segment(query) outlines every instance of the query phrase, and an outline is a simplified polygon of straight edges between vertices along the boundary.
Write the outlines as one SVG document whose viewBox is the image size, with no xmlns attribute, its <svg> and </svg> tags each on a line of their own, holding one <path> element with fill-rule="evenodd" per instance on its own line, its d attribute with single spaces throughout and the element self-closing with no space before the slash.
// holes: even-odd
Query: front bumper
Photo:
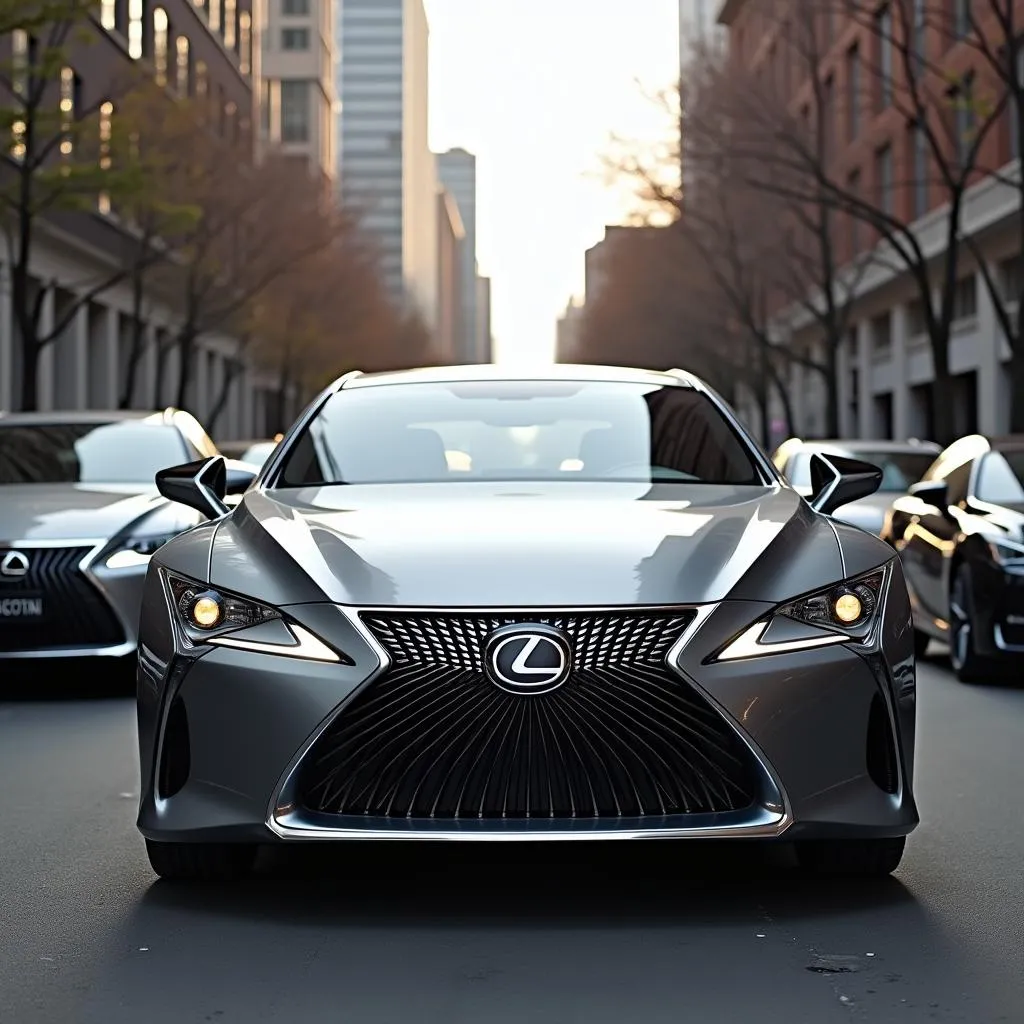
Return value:
<svg viewBox="0 0 1024 1024">
<path fill-rule="evenodd" d="M 842 645 L 729 663 L 703 664 L 725 639 L 740 632 L 767 609 L 764 605 L 738 601 L 703 607 L 669 655 L 674 680 L 704 697 L 748 753 L 757 778 L 753 805 L 724 813 L 542 818 L 418 817 L 323 813 L 302 800 L 301 776 L 320 740 L 388 670 L 388 654 L 355 609 L 320 604 L 288 607 L 285 614 L 351 657 L 353 664 L 320 663 L 220 647 L 182 658 L 162 597 L 154 590 L 148 597 L 139 660 L 138 694 L 140 753 L 143 777 L 138 826 L 148 839 L 169 841 L 307 841 L 348 839 L 493 841 L 670 838 L 884 837 L 907 834 L 919 821 L 912 793 L 914 730 L 914 672 L 908 608 L 897 609 L 880 641 L 882 649 L 868 658 Z M 881 713 L 892 757 L 881 785 L 870 745 L 877 747 Z M 146 586 L 158 588 L 155 572 Z"/>
<path fill-rule="evenodd" d="M 110 545 L 107 539 L 90 538 L 49 542 L 30 541 L 0 545 L 3 550 L 16 550 L 27 555 L 31 568 L 24 579 L 0 585 L 0 599 L 16 597 L 20 594 L 38 595 L 46 604 L 47 616 L 37 625 L 23 619 L 0 624 L 0 659 L 36 659 L 93 657 L 116 658 L 132 655 L 137 647 L 138 625 L 147 568 L 147 564 L 111 570 L 104 563 L 104 555 Z"/>
</svg>

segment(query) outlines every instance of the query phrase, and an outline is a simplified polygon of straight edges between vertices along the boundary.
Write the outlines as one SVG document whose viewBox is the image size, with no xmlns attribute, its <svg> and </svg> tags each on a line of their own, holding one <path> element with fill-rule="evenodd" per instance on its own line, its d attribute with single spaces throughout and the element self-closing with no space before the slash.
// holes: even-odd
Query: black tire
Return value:
<svg viewBox="0 0 1024 1024">
<path fill-rule="evenodd" d="M 249 875 L 254 865 L 258 849 L 255 844 L 199 843 L 154 842 L 147 838 L 146 845 L 148 857 L 153 870 L 162 878 L 169 881 L 208 883 L 213 882 L 225 883 L 243 880 Z"/>
<path fill-rule="evenodd" d="M 924 633 L 920 630 L 914 629 L 913 633 L 915 658 L 919 660 L 925 657 L 931 638 L 928 634 Z"/>
<path fill-rule="evenodd" d="M 906 837 L 896 838 L 808 841 L 797 842 L 797 856 L 800 867 L 807 873 L 815 876 L 876 878 L 888 876 L 899 866 L 905 849 Z"/>
<path fill-rule="evenodd" d="M 995 665 L 993 661 L 977 654 L 974 639 L 976 632 L 971 571 L 967 564 L 962 563 L 957 566 L 951 583 L 949 603 L 949 635 L 950 661 L 954 672 L 960 682 L 969 683 L 978 682 L 994 674 Z"/>
</svg>

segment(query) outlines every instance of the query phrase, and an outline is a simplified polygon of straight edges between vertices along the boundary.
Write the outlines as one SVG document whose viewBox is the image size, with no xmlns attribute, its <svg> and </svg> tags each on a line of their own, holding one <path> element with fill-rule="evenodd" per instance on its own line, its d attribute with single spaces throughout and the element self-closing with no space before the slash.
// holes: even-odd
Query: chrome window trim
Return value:
<svg viewBox="0 0 1024 1024">
<path fill-rule="evenodd" d="M 764 757 L 731 716 L 701 687 L 696 685 L 677 665 L 682 651 L 719 606 L 715 605 L 643 606 L 444 607 L 337 606 L 377 658 L 378 666 L 319 725 L 293 758 L 275 788 L 264 820 L 269 831 L 282 840 L 315 840 L 522 841 L 559 841 L 741 837 L 774 839 L 786 830 L 793 822 L 779 779 Z M 625 819 L 615 827 L 609 819 L 583 819 L 577 828 L 567 829 L 564 820 L 545 828 L 539 821 L 511 821 L 500 827 L 489 821 L 480 825 L 468 821 L 460 828 L 447 821 L 434 828 L 413 827 L 401 828 L 383 820 L 348 818 L 351 824 L 337 825 L 334 816 L 316 815 L 297 808 L 293 800 L 298 771 L 309 751 L 357 695 L 387 671 L 391 663 L 388 654 L 361 620 L 363 614 L 393 615 L 514 615 L 600 614 L 615 613 L 647 614 L 696 611 L 694 619 L 668 652 L 665 663 L 686 684 L 694 687 L 740 736 L 761 769 L 763 787 L 779 801 L 733 813 L 695 816 L 677 815 L 666 817 L 660 827 L 645 826 L 642 819 Z"/>
</svg>

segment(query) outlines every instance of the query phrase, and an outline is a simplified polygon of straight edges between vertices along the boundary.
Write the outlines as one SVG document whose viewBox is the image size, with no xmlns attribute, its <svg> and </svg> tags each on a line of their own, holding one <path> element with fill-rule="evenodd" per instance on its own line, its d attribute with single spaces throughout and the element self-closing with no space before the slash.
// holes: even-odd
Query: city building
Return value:
<svg viewBox="0 0 1024 1024">
<path fill-rule="evenodd" d="M 490 277 L 477 275 L 475 279 L 476 291 L 475 318 L 476 340 L 476 357 L 474 362 L 482 364 L 494 362 L 491 304 L 491 294 L 492 290 Z"/>
<path fill-rule="evenodd" d="M 443 185 L 457 202 L 465 229 L 465 239 L 462 250 L 462 269 L 461 280 L 463 311 L 462 316 L 462 335 L 459 342 L 459 363 L 487 362 L 478 344 L 480 333 L 477 323 L 478 268 L 476 250 L 476 157 L 463 149 L 453 149 L 437 155 L 438 172 Z"/>
<path fill-rule="evenodd" d="M 133 303 L 129 285 L 115 281 L 130 236 L 102 193 L 94 210 L 34 220 L 30 274 L 37 293 L 44 335 L 67 321 L 59 335 L 43 349 L 38 366 L 37 403 L 43 410 L 117 407 L 124 398 L 131 408 L 147 408 L 171 403 L 173 373 L 161 373 L 165 339 L 173 336 L 184 312 L 155 294 L 147 304 L 141 357 L 132 392 L 126 396 Z M 127 0 L 101 0 L 96 18 L 70 34 L 67 65 L 60 77 L 60 105 L 74 119 L 76 103 L 99 112 L 99 142 L 116 128 L 118 91 L 132 68 L 145 68 L 169 88 L 209 100 L 214 128 L 236 143 L 241 159 L 252 158 L 254 102 L 260 74 L 258 31 L 262 16 L 249 0 Z M 220 436 L 250 436 L 264 432 L 271 403 L 272 383 L 246 367 L 234 374 L 237 353 L 233 338 L 206 335 L 198 341 L 197 371 L 189 397 L 189 409 L 204 421 L 215 405 L 223 407 L 214 431 Z M 0 409 L 19 409 L 23 371 L 12 310 L 11 270 L 14 254 L 0 241 Z M 15 30 L 0 37 L 0 58 L 7 67 L 32 59 L 33 47 L 25 31 Z M 83 282 L 112 283 L 83 297 Z M 168 362 L 173 363 L 177 352 L 171 348 Z"/>
<path fill-rule="evenodd" d="M 725 46 L 727 39 L 724 29 L 718 22 L 718 8 L 721 0 L 678 0 L 679 64 L 679 88 L 681 104 L 685 104 L 688 93 L 687 78 L 694 61 L 700 59 L 701 55 L 720 51 Z M 694 189 L 694 178 L 688 157 L 689 144 L 685 127 L 685 117 L 681 108 L 680 115 L 680 172 L 684 195 L 689 195 Z"/>
<path fill-rule="evenodd" d="M 580 299 L 573 297 L 568 303 L 564 312 L 557 322 L 556 327 L 555 362 L 572 362 L 579 357 L 579 338 L 581 322 L 585 306 Z"/>
<path fill-rule="evenodd" d="M 437 324 L 434 334 L 438 362 L 444 364 L 461 364 L 464 335 L 464 308 L 463 275 L 465 268 L 463 253 L 466 241 L 466 233 L 457 202 L 447 190 L 439 189 L 437 198 L 438 210 L 438 255 L 437 259 L 438 273 Z"/>
<path fill-rule="evenodd" d="M 311 173 L 327 194 L 331 193 L 336 171 L 335 119 L 335 0 L 266 0 L 266 18 L 261 40 L 262 76 L 260 100 L 260 135 L 265 143 L 287 154 L 307 159 Z"/>
<path fill-rule="evenodd" d="M 949 204 L 936 174 L 925 171 L 929 157 L 920 133 L 893 102 L 894 56 L 879 48 L 879 37 L 837 10 L 828 28 L 821 70 L 835 114 L 831 160 L 851 185 L 869 190 L 911 227 L 923 253 L 942 264 Z M 840 424 L 844 435 L 874 438 L 933 437 L 932 359 L 919 288 L 898 258 L 875 261 L 854 280 L 851 329 L 839 352 Z M 996 319 L 991 296 L 972 254 L 961 246 L 949 358 L 954 376 L 956 431 L 1002 433 L 1008 428 L 1010 403 L 1009 350 Z M 988 132 L 977 165 L 998 172 L 982 175 L 966 193 L 961 214 L 962 232 L 973 238 L 988 269 L 1007 297 L 1019 294 L 1022 269 L 1019 225 L 1020 195 L 1012 180 L 1020 174 L 1019 149 L 1011 121 L 1017 112 L 1011 98 L 1004 122 Z M 749 71 L 772 72 L 776 36 L 785 22 L 784 10 L 769 18 L 754 0 L 728 0 L 720 5 L 719 20 L 729 31 L 729 60 Z M 791 392 L 798 433 L 819 436 L 825 424 L 825 398 L 819 374 L 794 368 Z M 947 40 L 934 30 L 920 35 L 917 45 L 928 47 L 928 58 L 952 75 L 981 74 L 979 51 L 968 43 Z M 772 328 L 782 342 L 820 349 L 820 336 L 803 303 L 775 310 Z M 866 227 L 855 228 L 851 221 L 835 246 L 849 268 L 875 244 Z M 809 103 L 811 82 L 789 75 L 793 110 Z M 875 67 L 891 67 L 885 78 L 861 67 L 860 53 L 876 55 Z M 1024 17 L 1024 4 L 1018 0 L 1016 18 Z M 877 17 L 892 16 L 883 3 Z M 860 87 L 859 75 L 875 75 Z"/>
<path fill-rule="evenodd" d="M 428 25 L 422 0 L 344 0 L 337 23 L 338 47 L 337 92 L 341 102 L 338 153 L 340 183 L 344 201 L 360 212 L 365 226 L 377 241 L 384 278 L 396 305 L 417 310 L 432 331 L 437 327 L 438 181 L 436 160 L 428 145 Z"/>
</svg>

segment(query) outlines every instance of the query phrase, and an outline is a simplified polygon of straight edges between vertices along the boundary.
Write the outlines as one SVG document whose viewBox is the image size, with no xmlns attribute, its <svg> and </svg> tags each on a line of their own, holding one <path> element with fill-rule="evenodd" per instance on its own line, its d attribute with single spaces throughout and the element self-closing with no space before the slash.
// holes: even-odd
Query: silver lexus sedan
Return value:
<svg viewBox="0 0 1024 1024">
<path fill-rule="evenodd" d="M 0 659 L 83 657 L 133 658 L 143 586 L 150 557 L 165 541 L 202 520 L 200 512 L 159 495 L 154 478 L 158 470 L 192 459 L 217 455 L 218 450 L 192 415 L 171 408 L 162 412 L 76 412 L 0 413 Z M 255 471 L 239 477 L 233 468 L 231 489 L 250 482 Z"/>
<path fill-rule="evenodd" d="M 830 511 L 878 487 L 880 470 L 850 458 L 818 456 L 807 500 L 785 483 L 718 396 L 688 373 L 557 365 L 530 375 L 481 366 L 344 376 L 313 401 L 234 509 L 226 505 L 223 459 L 200 460 L 158 474 L 161 493 L 200 511 L 211 520 L 169 541 L 153 555 L 147 574 L 139 645 L 138 726 L 142 780 L 138 821 L 154 871 L 171 880 L 226 880 L 248 872 L 261 844 L 389 840 L 500 841 L 736 838 L 794 841 L 802 865 L 814 872 L 883 875 L 895 869 L 918 818 L 913 793 L 915 666 L 910 604 L 896 552 L 880 540 L 828 517 Z"/>
</svg>

